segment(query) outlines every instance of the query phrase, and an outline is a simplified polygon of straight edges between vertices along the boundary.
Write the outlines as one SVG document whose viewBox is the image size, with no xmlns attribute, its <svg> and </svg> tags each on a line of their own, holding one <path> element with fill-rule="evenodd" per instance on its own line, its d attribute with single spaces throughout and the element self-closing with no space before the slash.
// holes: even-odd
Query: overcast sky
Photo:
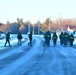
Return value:
<svg viewBox="0 0 76 75">
<path fill-rule="evenodd" d="M 23 20 L 24 22 L 28 20 L 32 21 L 30 22 L 33 23 L 34 23 L 38 21 L 39 20 L 42 22 L 47 18 L 49 17 L 53 20 L 59 17 L 59 13 L 60 13 L 60 17 L 63 18 L 76 18 L 76 0 L 0 0 L 0 22 L 5 23 L 6 23 L 7 19 L 8 20 L 11 22 L 15 22 L 17 18 L 23 18 Z"/>
</svg>

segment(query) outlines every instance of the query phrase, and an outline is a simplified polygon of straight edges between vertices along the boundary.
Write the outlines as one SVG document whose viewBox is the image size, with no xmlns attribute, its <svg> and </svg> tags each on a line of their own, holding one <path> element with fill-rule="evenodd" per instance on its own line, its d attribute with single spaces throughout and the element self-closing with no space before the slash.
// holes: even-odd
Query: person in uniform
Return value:
<svg viewBox="0 0 76 75">
<path fill-rule="evenodd" d="M 68 46 L 67 45 L 69 39 L 69 37 L 66 31 L 64 34 L 64 46 Z"/>
<path fill-rule="evenodd" d="M 45 47 L 45 45 L 50 46 L 50 44 L 51 36 L 50 31 L 47 31 L 44 35 L 45 40 L 44 45 Z"/>
<path fill-rule="evenodd" d="M 74 37 L 72 33 L 69 38 L 70 38 L 70 42 L 69 40 L 70 43 L 70 46 L 73 46 Z"/>
<path fill-rule="evenodd" d="M 57 32 L 55 32 L 52 37 L 54 46 L 56 46 L 57 39 L 58 37 L 56 33 Z"/>
</svg>

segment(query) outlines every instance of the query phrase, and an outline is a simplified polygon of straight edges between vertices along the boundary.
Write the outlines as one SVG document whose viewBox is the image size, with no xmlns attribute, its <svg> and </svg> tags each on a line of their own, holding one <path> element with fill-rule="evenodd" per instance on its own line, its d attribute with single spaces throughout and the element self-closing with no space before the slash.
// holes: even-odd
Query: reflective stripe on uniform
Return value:
<svg viewBox="0 0 76 75">
<path fill-rule="evenodd" d="M 68 35 L 65 35 L 65 37 L 68 37 Z"/>
<path fill-rule="evenodd" d="M 71 37 L 69 38 L 73 39 L 73 37 Z"/>
<path fill-rule="evenodd" d="M 49 34 L 48 37 L 50 37 Z"/>
<path fill-rule="evenodd" d="M 54 38 L 56 38 L 55 36 Z"/>
</svg>

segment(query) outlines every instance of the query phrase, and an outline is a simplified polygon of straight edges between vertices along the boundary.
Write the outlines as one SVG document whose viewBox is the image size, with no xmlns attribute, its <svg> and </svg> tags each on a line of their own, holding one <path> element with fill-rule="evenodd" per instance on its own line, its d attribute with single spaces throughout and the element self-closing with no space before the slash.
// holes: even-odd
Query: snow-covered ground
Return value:
<svg viewBox="0 0 76 75">
<path fill-rule="evenodd" d="M 11 34 L 10 39 L 10 43 L 12 46 L 17 45 L 18 42 L 17 38 L 17 34 Z M 5 37 L 4 33 L 1 37 L 0 35 L 1 40 L 0 38 L 0 50 L 6 48 L 5 46 L 4 48 L 5 40 L 6 42 L 5 38 L 4 37 Z M 28 38 L 28 36 L 26 35 L 22 35 L 23 37 L 22 41 L 26 41 Z M 5 39 L 1 39 L 3 38 L 4 38 Z M 7 45 L 8 47 L 8 42 Z"/>
<path fill-rule="evenodd" d="M 27 45 L 29 41 L 27 38 L 29 37 L 27 35 L 23 35 L 22 45 L 20 46 L 17 45 L 17 35 L 11 35 L 11 39 L 10 41 L 12 46 L 10 47 L 3 47 L 5 42 L 5 39 L 2 40 L 1 38 L 0 43 L 0 75 L 76 75 L 76 70 L 75 72 L 76 66 L 76 48 L 74 47 L 67 46 L 67 47 L 60 46 L 60 43 L 58 39 L 57 44 L 56 48 L 55 46 L 54 48 L 52 40 L 50 41 L 50 45 L 48 48 L 47 46 L 45 47 L 43 46 L 44 40 L 43 36 L 41 35 L 33 35 L 33 46 L 29 46 Z M 76 45 L 76 41 L 74 41 L 74 45 Z"/>
</svg>

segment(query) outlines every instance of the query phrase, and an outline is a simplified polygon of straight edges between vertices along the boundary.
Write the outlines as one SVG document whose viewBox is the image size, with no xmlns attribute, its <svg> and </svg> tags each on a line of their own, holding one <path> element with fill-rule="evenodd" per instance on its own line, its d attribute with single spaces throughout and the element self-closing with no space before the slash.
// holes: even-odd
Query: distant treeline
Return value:
<svg viewBox="0 0 76 75">
<path fill-rule="evenodd" d="M 76 19 L 67 19 L 61 20 L 63 19 L 58 19 L 54 21 L 49 20 L 49 18 L 47 18 L 42 24 L 39 20 L 37 23 L 33 24 L 30 23 L 30 21 L 24 22 L 23 21 L 23 20 L 18 18 L 17 21 L 18 22 L 10 23 L 8 20 L 6 24 L 0 23 L 0 33 L 7 33 L 5 32 L 9 31 L 13 34 L 17 34 L 20 30 L 22 34 L 26 34 L 30 31 L 33 31 L 34 34 L 43 34 L 45 31 L 50 30 L 52 32 L 54 32 L 58 30 L 62 30 L 66 31 L 68 26 L 73 26 L 71 27 L 76 28 Z"/>
<path fill-rule="evenodd" d="M 4 24 L 0 25 L 0 33 L 6 33 L 8 31 L 12 32 L 10 33 L 13 34 L 17 34 L 20 30 L 22 34 L 27 34 L 29 31 L 29 25 L 20 25 L 17 23 L 13 23 L 11 24 L 5 24 L 7 25 Z M 34 34 L 38 34 L 38 26 L 34 26 L 34 28 L 30 23 L 30 32 L 31 30 Z M 41 28 L 39 25 L 39 34 L 42 34 L 42 31 L 40 31 L 40 27 Z"/>
</svg>

